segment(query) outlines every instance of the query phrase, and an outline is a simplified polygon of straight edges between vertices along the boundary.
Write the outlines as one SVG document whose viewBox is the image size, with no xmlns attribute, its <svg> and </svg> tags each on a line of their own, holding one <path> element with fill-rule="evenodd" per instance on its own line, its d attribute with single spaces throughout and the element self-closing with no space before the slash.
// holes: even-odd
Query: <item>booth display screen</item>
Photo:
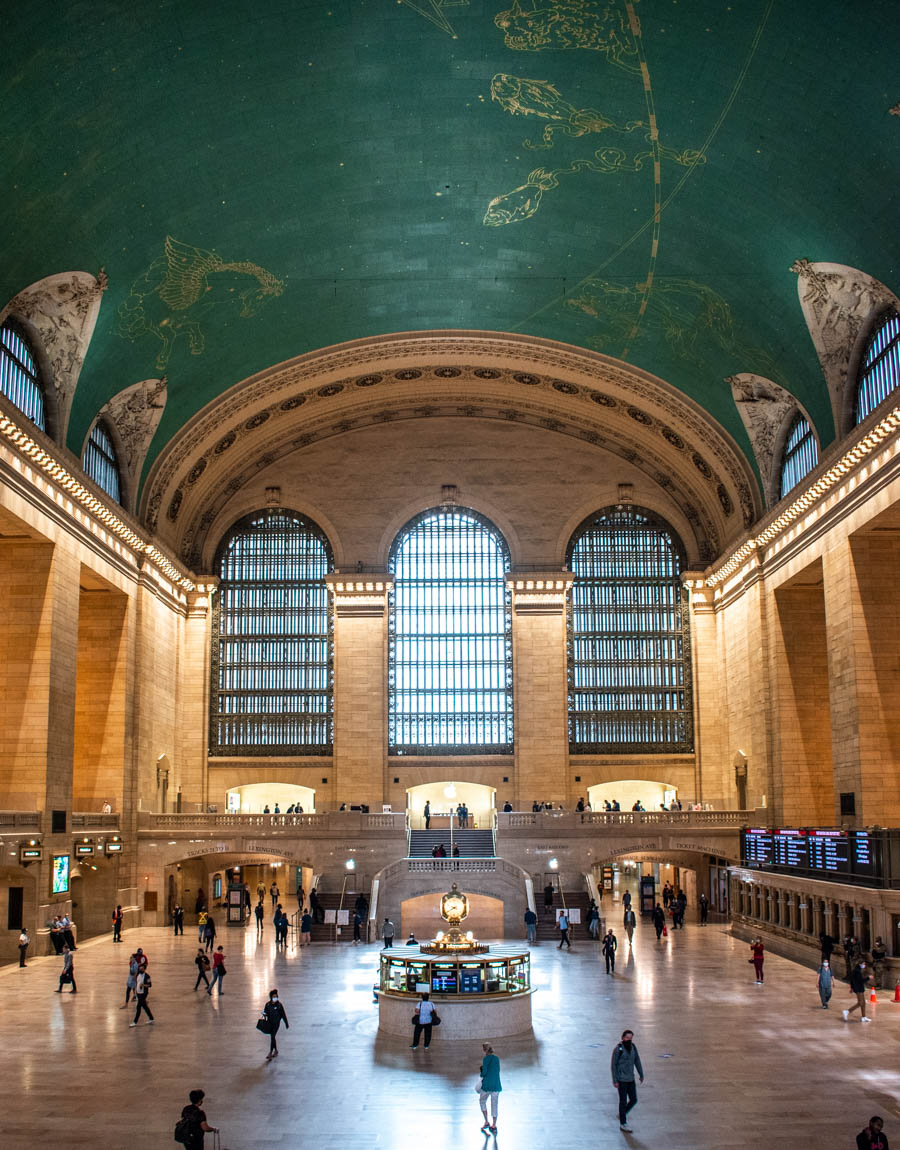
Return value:
<svg viewBox="0 0 900 1150">
<path fill-rule="evenodd" d="M 431 982 L 434 993 L 455 993 L 457 988 L 458 972 L 455 965 L 440 966 L 436 965 L 432 968 Z"/>
<path fill-rule="evenodd" d="M 66 894 L 69 890 L 70 859 L 69 855 L 54 855 L 52 862 L 52 894 Z"/>
<path fill-rule="evenodd" d="M 445 959 L 417 954 L 413 958 L 404 947 L 402 955 L 395 951 L 381 952 L 379 988 L 384 992 L 414 996 L 427 992 L 443 995 L 511 995 L 530 991 L 530 955 L 521 953 L 518 947 L 507 947 L 512 952 L 504 956 L 493 954 L 450 961 Z"/>
<path fill-rule="evenodd" d="M 461 965 L 459 977 L 461 993 L 482 993 L 484 989 L 483 974 L 481 964 Z"/>
</svg>

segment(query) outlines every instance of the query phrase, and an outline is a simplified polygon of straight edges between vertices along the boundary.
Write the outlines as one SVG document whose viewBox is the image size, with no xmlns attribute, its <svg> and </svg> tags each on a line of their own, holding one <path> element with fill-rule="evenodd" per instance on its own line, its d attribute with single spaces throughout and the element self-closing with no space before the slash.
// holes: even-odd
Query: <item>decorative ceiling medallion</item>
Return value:
<svg viewBox="0 0 900 1150">
<path fill-rule="evenodd" d="M 552 386 L 558 392 L 568 395 L 575 395 L 579 393 L 579 388 L 572 384 L 560 381 L 555 381 Z"/>
<path fill-rule="evenodd" d="M 336 395 L 343 391 L 343 384 L 332 384 L 321 387 L 317 390 L 317 394 L 321 397 L 326 398 Z"/>
<path fill-rule="evenodd" d="M 279 406 L 281 411 L 291 411 L 305 404 L 307 397 L 304 395 L 297 395 L 283 401 Z"/>
<path fill-rule="evenodd" d="M 234 443 L 237 437 L 234 431 L 232 431 L 222 438 L 216 445 L 214 449 L 214 454 L 220 455 L 231 447 Z"/>
<path fill-rule="evenodd" d="M 355 382 L 355 385 L 360 388 L 365 388 L 377 385 L 378 383 L 382 382 L 383 377 L 378 374 L 372 374 L 359 377 Z"/>
<path fill-rule="evenodd" d="M 186 481 L 190 484 L 195 483 L 201 476 L 206 469 L 209 461 L 204 457 L 199 460 L 193 467 L 189 473 Z"/>
<path fill-rule="evenodd" d="M 691 457 L 692 462 L 699 472 L 707 479 L 712 479 L 713 475 L 712 471 L 708 464 L 702 456 L 695 452 Z"/>
<path fill-rule="evenodd" d="M 473 373 L 477 378 L 484 379 L 497 379 L 501 376 L 501 372 L 493 369 L 485 368 L 476 368 Z"/>
<path fill-rule="evenodd" d="M 247 420 L 244 425 L 245 429 L 249 431 L 261 426 L 269 420 L 271 412 L 265 411 L 258 413 Z"/>
<path fill-rule="evenodd" d="M 439 378 L 457 378 L 462 374 L 459 368 L 451 367 L 439 367 L 434 369 L 434 375 Z"/>
<path fill-rule="evenodd" d="M 652 418 L 640 409 L 633 407 L 628 407 L 626 410 L 629 417 L 635 421 L 645 426 L 651 426 L 654 422 Z"/>
<path fill-rule="evenodd" d="M 612 397 L 603 393 L 594 391 L 590 393 L 590 399 L 595 403 L 601 406 L 612 408 L 617 407 L 617 401 Z"/>
<path fill-rule="evenodd" d="M 539 384 L 540 380 L 538 376 L 527 373 L 513 373 L 513 379 L 518 382 L 528 386 L 535 386 Z"/>
<path fill-rule="evenodd" d="M 679 450 L 684 450 L 685 446 L 684 440 L 671 429 L 663 425 L 660 430 L 663 438 L 672 446 Z"/>
<path fill-rule="evenodd" d="M 420 371 L 413 369 L 403 369 L 393 373 L 395 378 L 402 381 L 419 379 L 422 373 Z"/>
<path fill-rule="evenodd" d="M 167 517 L 170 521 L 175 522 L 177 518 L 183 499 L 183 491 L 180 487 L 173 495 L 167 511 Z"/>
</svg>

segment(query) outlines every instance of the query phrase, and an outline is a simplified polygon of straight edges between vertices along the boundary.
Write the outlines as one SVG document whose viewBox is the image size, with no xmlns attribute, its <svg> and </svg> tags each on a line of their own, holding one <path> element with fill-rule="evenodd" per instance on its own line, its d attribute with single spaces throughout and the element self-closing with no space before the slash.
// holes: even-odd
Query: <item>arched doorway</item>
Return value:
<svg viewBox="0 0 900 1150">
<path fill-rule="evenodd" d="M 446 925 L 440 914 L 441 894 L 425 894 L 405 899 L 401 904 L 401 936 L 405 938 L 412 932 L 420 942 L 433 938 L 439 930 L 446 930 Z M 472 932 L 476 939 L 496 939 L 504 937 L 504 906 L 501 898 L 466 891 L 470 910 L 464 922 L 463 929 Z"/>
<path fill-rule="evenodd" d="M 426 801 L 430 804 L 432 827 L 449 826 L 449 819 L 452 811 L 455 827 L 457 807 L 463 803 L 468 809 L 468 827 L 473 828 L 492 828 L 496 791 L 493 787 L 476 783 L 443 780 L 414 786 L 407 789 L 407 806 L 411 826 L 416 829 L 425 828 L 424 809 Z"/>
<path fill-rule="evenodd" d="M 607 800 L 611 805 L 617 800 L 622 811 L 631 811 L 638 800 L 645 811 L 658 811 L 663 803 L 667 808 L 678 793 L 672 784 L 662 781 L 626 779 L 592 785 L 587 788 L 589 806 L 594 811 L 603 811 Z"/>
<path fill-rule="evenodd" d="M 229 789 L 226 794 L 226 809 L 231 812 L 256 814 L 264 812 L 267 805 L 270 813 L 274 813 L 277 805 L 279 813 L 285 814 L 289 807 L 302 807 L 302 813 L 313 813 L 315 809 L 315 789 L 295 784 L 272 781 L 268 782 L 247 784 Z"/>
</svg>

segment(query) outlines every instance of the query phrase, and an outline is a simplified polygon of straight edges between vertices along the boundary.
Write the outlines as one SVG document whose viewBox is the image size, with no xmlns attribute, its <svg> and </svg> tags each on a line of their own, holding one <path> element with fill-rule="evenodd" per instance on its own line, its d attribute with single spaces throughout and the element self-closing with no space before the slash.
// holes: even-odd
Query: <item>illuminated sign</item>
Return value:
<svg viewBox="0 0 900 1150">
<path fill-rule="evenodd" d="M 41 847 L 36 846 L 20 847 L 19 854 L 20 861 L 24 862 L 41 861 L 43 858 L 43 851 Z"/>
<path fill-rule="evenodd" d="M 93 855 L 94 851 L 93 845 L 81 843 L 83 844 L 76 844 L 75 849 L 75 854 L 80 857 Z"/>
<path fill-rule="evenodd" d="M 51 893 L 55 895 L 68 893 L 69 889 L 70 865 L 70 855 L 54 855 L 52 862 L 52 878 Z"/>
<path fill-rule="evenodd" d="M 120 842 L 108 842 L 105 847 L 105 851 L 107 855 L 117 853 L 121 853 L 123 849 L 123 844 Z"/>
</svg>

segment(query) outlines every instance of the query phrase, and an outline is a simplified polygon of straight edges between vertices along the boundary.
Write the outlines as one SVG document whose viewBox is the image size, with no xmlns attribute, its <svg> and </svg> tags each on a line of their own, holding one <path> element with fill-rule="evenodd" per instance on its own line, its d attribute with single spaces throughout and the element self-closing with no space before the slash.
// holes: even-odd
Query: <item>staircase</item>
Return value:
<svg viewBox="0 0 900 1150">
<path fill-rule="evenodd" d="M 537 934 L 539 942 L 545 940 L 559 942 L 559 931 L 556 925 L 556 911 L 563 906 L 559 890 L 554 891 L 554 902 L 552 907 L 545 910 L 543 903 L 543 890 L 535 890 L 535 896 L 537 903 Z M 586 891 L 566 891 L 564 895 L 565 906 L 570 910 L 578 908 L 581 912 L 581 923 L 570 927 L 569 936 L 573 943 L 586 940 L 591 941 L 587 926 L 587 913 L 591 898 Z M 603 923 L 603 911 L 601 906 L 601 926 Z"/>
<path fill-rule="evenodd" d="M 343 909 L 349 912 L 349 923 L 341 927 L 340 935 L 335 935 L 335 924 L 313 922 L 310 934 L 312 942 L 352 942 L 353 936 L 353 920 L 356 900 L 360 892 L 345 890 L 343 901 Z M 319 888 L 317 892 L 320 907 L 324 910 L 332 909 L 336 910 L 340 907 L 341 899 L 340 891 L 331 892 L 323 891 Z M 364 941 L 366 937 L 366 922 L 365 917 L 361 927 L 361 936 Z"/>
<path fill-rule="evenodd" d="M 453 831 L 453 844 L 459 846 L 461 858 L 495 858 L 493 830 L 487 829 L 465 829 Z M 450 832 L 447 828 L 426 830 L 410 830 L 409 858 L 430 858 L 435 847 L 443 843 L 447 856 L 451 858 Z"/>
</svg>

